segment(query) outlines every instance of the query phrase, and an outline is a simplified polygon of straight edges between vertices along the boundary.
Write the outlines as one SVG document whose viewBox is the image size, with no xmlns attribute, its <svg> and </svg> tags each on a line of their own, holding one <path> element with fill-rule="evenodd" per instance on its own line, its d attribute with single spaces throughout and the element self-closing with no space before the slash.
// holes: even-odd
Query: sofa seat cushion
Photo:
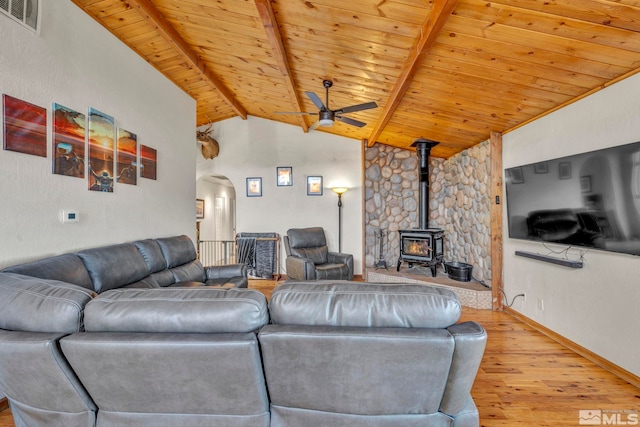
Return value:
<svg viewBox="0 0 640 427">
<path fill-rule="evenodd" d="M 166 261 L 167 268 L 173 268 L 190 262 L 196 260 L 196 251 L 192 241 L 187 235 L 181 235 L 183 236 L 178 236 L 156 239 L 157 242 Z"/>
<path fill-rule="evenodd" d="M 96 332 L 136 332 L 197 333 L 252 332 L 267 324 L 269 320 L 266 299 L 262 293 L 248 289 L 220 289 L 208 287 L 198 287 L 189 289 L 163 288 L 139 290 L 135 289 L 119 289 L 106 292 L 98 296 L 85 309 L 85 331 Z"/>
<path fill-rule="evenodd" d="M 99 293 L 112 289 L 118 288 L 140 280 L 149 275 L 150 271 L 144 259 L 135 246 L 129 242 L 124 244 L 114 245 L 99 248 L 84 250 L 76 253 L 82 260 L 92 279 L 94 290 Z"/>
<path fill-rule="evenodd" d="M 335 280 L 348 279 L 350 270 L 348 266 L 343 263 L 328 263 L 326 264 L 316 265 L 316 279 L 321 280 Z"/>
<path fill-rule="evenodd" d="M 1 329 L 21 331 L 57 333 L 71 333 L 83 331 L 83 317 L 85 305 L 97 294 L 82 287 L 64 282 L 37 278 L 11 273 L 0 273 L 0 325 Z"/>
<path fill-rule="evenodd" d="M 203 282 L 195 281 L 184 281 L 180 282 L 177 282 L 170 286 L 176 288 L 180 287 L 185 288 L 194 288 L 201 287 L 205 285 Z"/>
<path fill-rule="evenodd" d="M 270 301 L 270 312 L 273 323 L 297 325 L 316 325 L 339 326 L 407 328 L 445 328 L 454 324 L 459 320 L 461 313 L 461 304 L 455 292 L 445 288 L 414 284 L 379 284 L 359 282 L 344 282 L 338 283 L 330 281 L 314 282 L 301 281 L 297 282 L 285 282 L 273 291 Z"/>
<path fill-rule="evenodd" d="M 208 279 L 203 283 L 207 286 L 215 286 L 229 288 L 227 287 L 238 288 L 248 288 L 248 278 L 241 276 L 233 276 L 235 277 L 226 278 Z"/>
<path fill-rule="evenodd" d="M 88 289 L 93 290 L 93 285 L 90 276 L 81 259 L 76 254 L 65 254 L 35 261 L 10 267 L 3 270 L 4 272 L 21 274 L 46 279 L 56 280 L 71 283 Z"/>
</svg>

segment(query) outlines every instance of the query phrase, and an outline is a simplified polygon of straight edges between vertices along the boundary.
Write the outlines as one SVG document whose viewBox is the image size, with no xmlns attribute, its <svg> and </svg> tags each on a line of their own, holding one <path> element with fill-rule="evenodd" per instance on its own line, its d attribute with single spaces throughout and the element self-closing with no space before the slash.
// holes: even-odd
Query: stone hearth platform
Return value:
<svg viewBox="0 0 640 427">
<path fill-rule="evenodd" d="M 436 277 L 432 277 L 431 270 L 427 267 L 415 266 L 410 268 L 404 263 L 398 273 L 394 265 L 388 269 L 380 268 L 367 268 L 367 282 L 388 283 L 412 283 L 425 284 L 443 287 L 453 290 L 458 296 L 463 306 L 478 309 L 492 309 L 492 293 L 491 289 L 475 281 L 466 282 L 456 281 L 448 278 L 448 276 L 438 268 L 438 272 Z"/>
</svg>

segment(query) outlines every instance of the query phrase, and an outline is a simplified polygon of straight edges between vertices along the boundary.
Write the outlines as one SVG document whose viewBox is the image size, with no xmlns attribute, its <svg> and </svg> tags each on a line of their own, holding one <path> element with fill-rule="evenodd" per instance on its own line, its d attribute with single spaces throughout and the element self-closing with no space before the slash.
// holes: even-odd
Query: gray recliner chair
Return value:
<svg viewBox="0 0 640 427">
<path fill-rule="evenodd" d="M 285 250 L 287 256 L 286 261 L 287 277 L 291 280 L 354 280 L 353 256 L 348 254 L 329 252 L 323 227 L 313 227 L 300 229 L 289 229 L 283 239 Z"/>
</svg>

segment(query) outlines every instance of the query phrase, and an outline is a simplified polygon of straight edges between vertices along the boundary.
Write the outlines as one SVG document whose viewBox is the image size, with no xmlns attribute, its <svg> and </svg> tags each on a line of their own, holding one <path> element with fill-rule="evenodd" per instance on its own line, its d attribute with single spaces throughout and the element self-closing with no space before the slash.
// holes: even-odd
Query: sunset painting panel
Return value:
<svg viewBox="0 0 640 427">
<path fill-rule="evenodd" d="M 4 94 L 3 99 L 4 123 L 4 149 L 43 157 L 47 157 L 47 141 L 46 137 L 47 115 L 46 109 Z"/>
<path fill-rule="evenodd" d="M 75 111 L 61 105 L 54 103 L 53 106 L 53 173 L 73 177 L 84 178 L 85 174 L 85 146 L 86 124 L 86 115 Z"/>
<path fill-rule="evenodd" d="M 117 182 L 126 184 L 135 185 L 137 184 L 137 152 L 138 146 L 137 139 L 137 135 L 124 129 L 118 128 L 117 135 L 117 155 L 116 160 Z"/>
<path fill-rule="evenodd" d="M 140 156 L 141 170 L 140 175 L 141 177 L 156 180 L 157 168 L 157 153 L 156 149 L 151 148 L 141 144 L 140 149 Z"/>
<path fill-rule="evenodd" d="M 113 192 L 114 184 L 114 171 L 115 137 L 114 118 L 91 108 L 89 110 L 89 152 L 88 156 L 89 160 L 89 189 L 93 191 L 108 192 Z"/>
</svg>

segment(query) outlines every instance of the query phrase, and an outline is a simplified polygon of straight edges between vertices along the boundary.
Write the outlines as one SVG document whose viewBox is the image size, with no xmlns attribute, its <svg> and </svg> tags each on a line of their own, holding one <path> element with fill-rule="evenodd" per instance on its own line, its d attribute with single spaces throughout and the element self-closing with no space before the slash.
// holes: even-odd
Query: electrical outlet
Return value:
<svg viewBox="0 0 640 427">
<path fill-rule="evenodd" d="M 538 308 L 540 311 L 544 311 L 544 302 L 542 298 L 538 298 L 537 302 L 538 306 Z"/>
</svg>

